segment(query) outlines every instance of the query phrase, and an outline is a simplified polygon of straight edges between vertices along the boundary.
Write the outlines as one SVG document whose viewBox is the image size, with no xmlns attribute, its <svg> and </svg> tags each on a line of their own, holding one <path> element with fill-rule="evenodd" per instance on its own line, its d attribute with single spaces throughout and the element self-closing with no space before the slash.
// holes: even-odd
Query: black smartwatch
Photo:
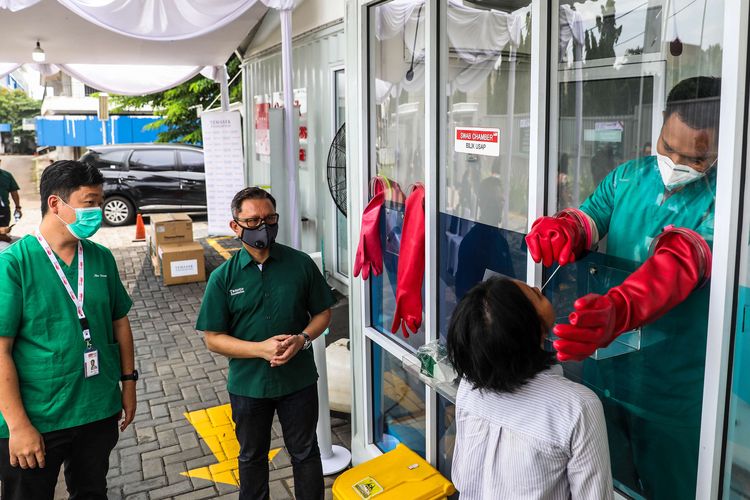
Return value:
<svg viewBox="0 0 750 500">
<path fill-rule="evenodd" d="M 130 374 L 125 374 L 121 376 L 120 380 L 123 381 L 130 381 L 128 380 L 137 381 L 139 378 L 139 374 L 137 370 L 135 370 Z"/>
</svg>

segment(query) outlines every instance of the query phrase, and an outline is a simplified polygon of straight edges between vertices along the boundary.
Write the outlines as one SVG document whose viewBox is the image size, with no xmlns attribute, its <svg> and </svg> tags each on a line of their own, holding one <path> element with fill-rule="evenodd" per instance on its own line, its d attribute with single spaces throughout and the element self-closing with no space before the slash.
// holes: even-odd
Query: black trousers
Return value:
<svg viewBox="0 0 750 500">
<path fill-rule="evenodd" d="M 10 207 L 0 207 L 0 227 L 6 227 L 10 225 L 11 218 L 11 214 Z"/>
<path fill-rule="evenodd" d="M 53 500 L 60 469 L 63 464 L 66 484 L 71 500 L 107 500 L 107 487 L 106 478 L 109 467 L 109 456 L 118 441 L 118 414 L 103 420 L 76 427 L 42 434 L 46 451 L 44 468 L 26 469 L 11 466 L 9 459 L 9 439 L 0 439 L 0 500 Z"/>
<path fill-rule="evenodd" d="M 277 411 L 282 430 L 285 446 L 290 456 L 293 469 L 295 496 L 296 500 L 320 500 L 324 498 L 324 485 L 321 459 L 316 434 L 318 407 L 317 384 L 313 384 L 296 392 L 282 397 L 257 399 L 230 394 L 233 419 L 236 425 L 236 433 L 240 446 L 239 464 L 240 486 L 240 500 L 264 500 L 269 498 L 269 467 L 268 456 L 271 439 L 271 431 L 274 414 Z"/>
</svg>

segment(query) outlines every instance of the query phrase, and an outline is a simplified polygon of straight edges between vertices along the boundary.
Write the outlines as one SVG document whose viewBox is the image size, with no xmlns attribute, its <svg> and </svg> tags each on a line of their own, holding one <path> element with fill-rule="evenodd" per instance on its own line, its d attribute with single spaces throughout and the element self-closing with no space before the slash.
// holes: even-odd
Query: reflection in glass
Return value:
<svg viewBox="0 0 750 500">
<path fill-rule="evenodd" d="M 400 361 L 376 344 L 372 342 L 372 375 L 374 442 L 384 452 L 394 449 L 397 443 L 401 443 L 425 458 L 425 387 L 416 373 L 405 370 Z"/>
<path fill-rule="evenodd" d="M 450 317 L 458 301 L 470 288 L 495 273 L 522 279 L 526 277 L 526 252 L 522 236 L 527 227 L 530 124 L 530 97 L 531 25 L 530 2 L 493 2 L 492 9 L 447 2 L 447 28 L 441 29 L 448 49 L 445 83 L 448 139 L 442 144 L 445 154 L 445 167 L 439 171 L 440 188 L 438 245 L 439 267 L 439 326 L 441 337 L 445 338 Z M 465 144 L 458 140 L 464 130 L 497 132 L 497 143 L 485 147 L 481 142 L 471 141 Z"/>
<path fill-rule="evenodd" d="M 650 76 L 560 83 L 560 98 L 558 150 L 559 157 L 558 192 L 558 210 L 580 204 L 611 171 L 625 160 L 639 157 L 651 143 L 652 126 L 654 77 Z"/>
<path fill-rule="evenodd" d="M 371 144 L 372 157 L 370 174 L 380 176 L 388 187 L 381 222 L 381 240 L 384 262 L 383 275 L 371 278 L 371 322 L 373 327 L 413 350 L 424 343 L 424 325 L 417 334 L 405 339 L 400 333 L 390 334 L 395 310 L 395 297 L 405 198 L 411 186 L 424 181 L 425 65 L 425 25 L 426 15 L 424 2 L 395 0 L 377 5 L 371 11 L 370 38 L 370 113 L 372 117 Z"/>
<path fill-rule="evenodd" d="M 469 220 L 480 219 L 479 189 L 485 179 L 496 178 L 500 189 L 491 214 L 485 214 L 484 218 L 494 224 L 521 232 L 525 230 L 527 218 L 530 86 L 530 64 L 531 52 L 530 29 L 531 18 L 528 7 L 517 9 L 519 2 L 507 2 L 517 8 L 504 10 L 502 5 L 493 6 L 494 10 L 464 6 L 449 2 L 447 20 L 448 68 L 446 80 L 448 141 L 444 144 L 446 156 L 445 172 L 441 172 L 441 211 Z M 459 132 L 467 127 L 499 132 L 497 148 L 474 149 L 477 144 L 468 144 L 468 150 L 457 138 Z"/>
</svg>

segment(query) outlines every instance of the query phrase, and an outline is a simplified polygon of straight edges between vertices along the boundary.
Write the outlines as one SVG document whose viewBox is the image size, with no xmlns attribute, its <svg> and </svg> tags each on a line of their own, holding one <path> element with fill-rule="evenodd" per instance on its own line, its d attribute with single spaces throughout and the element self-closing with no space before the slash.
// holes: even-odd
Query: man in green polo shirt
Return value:
<svg viewBox="0 0 750 500">
<path fill-rule="evenodd" d="M 118 440 L 117 426 L 123 410 L 125 415 L 119 429 L 124 430 L 133 419 L 136 407 L 134 356 L 132 334 L 127 315 L 132 303 L 120 280 L 116 264 L 109 250 L 86 239 L 94 234 L 102 222 L 103 178 L 99 170 L 79 162 L 61 161 L 50 166 L 43 173 L 40 184 L 43 220 L 35 234 L 26 236 L 0 255 L 0 303 L 4 306 L 0 319 L 0 496 L 4 500 L 52 500 L 61 465 L 65 463 L 65 479 L 71 499 L 106 499 L 109 454 Z"/>
<path fill-rule="evenodd" d="M 8 227 L 11 223 L 11 216 L 9 196 L 12 197 L 15 207 L 15 213 L 19 218 L 22 214 L 19 195 L 19 186 L 11 173 L 0 168 L 0 227 Z"/>
<path fill-rule="evenodd" d="M 236 193 L 231 206 L 233 219 L 229 225 L 243 244 L 243 248 L 211 274 L 204 296 L 196 328 L 204 332 L 208 349 L 229 358 L 228 388 L 239 446 L 240 499 L 268 499 L 268 457 L 274 413 L 278 413 L 286 448 L 292 460 L 296 500 L 322 499 L 324 490 L 321 460 L 316 435 L 318 409 L 317 374 L 310 342 L 324 332 L 330 321 L 330 308 L 335 301 L 325 280 L 312 259 L 306 254 L 275 242 L 279 219 L 274 198 L 261 188 L 251 187 Z"/>
</svg>

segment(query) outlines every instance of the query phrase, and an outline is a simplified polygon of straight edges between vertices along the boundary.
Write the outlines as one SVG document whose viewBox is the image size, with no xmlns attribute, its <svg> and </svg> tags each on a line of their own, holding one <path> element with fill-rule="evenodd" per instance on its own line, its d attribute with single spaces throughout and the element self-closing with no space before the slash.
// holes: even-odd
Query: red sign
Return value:
<svg viewBox="0 0 750 500">
<path fill-rule="evenodd" d="M 473 154 L 499 157 L 499 129 L 495 128 L 489 128 L 467 127 L 465 126 L 460 128 L 457 127 L 455 133 L 454 150 L 459 153 Z"/>
<path fill-rule="evenodd" d="M 496 143 L 499 143 L 499 132 L 496 130 L 466 129 L 456 129 L 456 140 Z"/>
</svg>

